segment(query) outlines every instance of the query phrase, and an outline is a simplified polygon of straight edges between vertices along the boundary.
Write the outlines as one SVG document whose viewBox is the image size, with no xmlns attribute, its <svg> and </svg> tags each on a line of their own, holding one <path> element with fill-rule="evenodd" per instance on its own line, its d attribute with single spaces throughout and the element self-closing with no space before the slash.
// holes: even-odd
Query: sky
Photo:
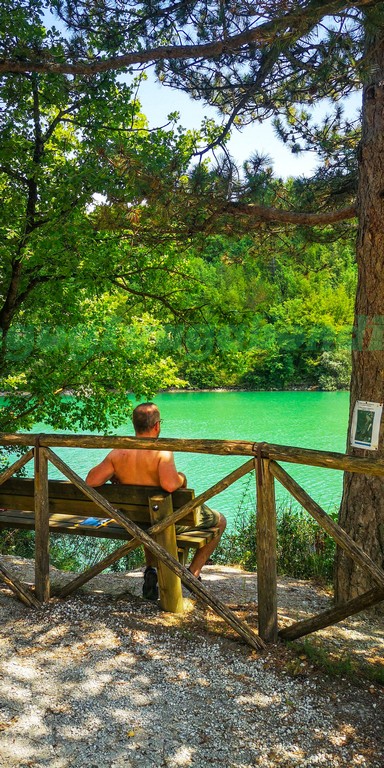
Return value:
<svg viewBox="0 0 384 768">
<path fill-rule="evenodd" d="M 257 122 L 245 127 L 241 131 L 233 129 L 228 145 L 229 152 L 239 165 L 256 152 L 260 155 L 268 155 L 272 158 L 275 175 L 283 178 L 301 176 L 311 176 L 317 164 L 316 153 L 304 152 L 298 155 L 291 152 L 275 135 L 272 122 L 269 120 L 262 123 Z M 148 71 L 148 80 L 141 84 L 138 97 L 141 103 L 143 112 L 149 120 L 150 128 L 165 124 L 168 114 L 176 110 L 180 112 L 181 124 L 184 128 L 198 128 L 204 117 L 211 117 L 219 121 L 218 113 L 212 108 L 206 108 L 199 102 L 194 101 L 182 92 L 164 86 L 156 82 L 154 76 Z M 361 105 L 361 95 L 357 93 L 348 98 L 346 108 L 351 116 L 356 114 Z M 320 116 L 331 110 L 326 105 L 322 105 L 317 111 Z"/>
</svg>

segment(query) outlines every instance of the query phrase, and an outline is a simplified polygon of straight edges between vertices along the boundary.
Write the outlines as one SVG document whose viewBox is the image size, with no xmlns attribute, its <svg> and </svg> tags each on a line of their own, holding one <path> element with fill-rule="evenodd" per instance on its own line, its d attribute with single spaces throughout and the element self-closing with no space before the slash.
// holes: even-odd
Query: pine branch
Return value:
<svg viewBox="0 0 384 768">
<path fill-rule="evenodd" d="M 18 57 L 0 60 L 0 73 L 24 73 L 28 72 L 79 75 L 89 76 L 104 72 L 121 70 L 134 66 L 170 60 L 199 60 L 216 58 L 223 55 L 237 54 L 250 46 L 257 44 L 266 45 L 275 43 L 278 38 L 286 44 L 301 35 L 303 26 L 306 28 L 308 24 L 314 25 L 327 15 L 331 16 L 347 10 L 372 5 L 371 0 L 362 0 L 358 3 L 339 0 L 310 0 L 304 9 L 301 5 L 294 10 L 236 34 L 225 38 L 202 44 L 178 45 L 165 45 L 145 48 L 134 52 L 102 59 L 97 57 L 92 60 L 82 60 L 72 63 L 68 61 L 58 61 L 51 57 L 48 50 L 42 51 L 40 58 L 34 54 L 30 59 Z"/>
<path fill-rule="evenodd" d="M 346 208 L 330 212 L 329 211 L 318 213 L 287 210 L 273 208 L 262 206 L 255 204 L 247 204 L 232 202 L 226 206 L 226 212 L 235 215 L 245 215 L 254 221 L 262 221 L 286 223 L 308 226 L 315 226 L 328 225 L 354 218 L 357 216 L 356 205 L 352 205 Z"/>
</svg>

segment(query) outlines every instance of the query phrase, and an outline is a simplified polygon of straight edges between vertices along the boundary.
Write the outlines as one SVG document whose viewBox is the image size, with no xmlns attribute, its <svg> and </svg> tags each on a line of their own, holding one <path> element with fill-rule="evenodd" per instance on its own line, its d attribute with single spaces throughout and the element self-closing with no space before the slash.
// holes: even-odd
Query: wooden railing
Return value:
<svg viewBox="0 0 384 768">
<path fill-rule="evenodd" d="M 47 459 L 51 461 L 87 495 L 93 499 L 108 514 L 112 514 L 105 505 L 105 500 L 93 489 L 87 486 L 51 449 L 64 447 L 89 448 L 128 448 L 158 450 L 169 450 L 176 452 L 249 457 L 246 462 L 199 495 L 164 521 L 155 524 L 150 531 L 152 536 L 158 534 L 172 522 L 176 522 L 186 513 L 228 488 L 237 480 L 252 471 L 256 472 L 257 506 L 257 555 L 259 636 L 266 642 L 276 642 L 278 636 L 285 639 L 293 639 L 339 621 L 384 599 L 384 573 L 361 548 L 306 492 L 280 465 L 280 461 L 379 476 L 384 475 L 384 461 L 365 458 L 358 458 L 342 454 L 260 442 L 217 440 L 153 439 L 130 437 L 111 437 L 84 435 L 36 434 L 19 434 L 0 435 L 0 445 L 33 447 L 30 451 L 0 475 L 0 484 L 10 477 L 34 456 L 35 460 L 36 530 L 36 558 L 40 564 L 36 571 L 36 593 L 39 598 L 44 594 L 44 580 L 49 556 L 47 526 L 41 523 L 47 516 Z M 356 563 L 367 571 L 377 586 L 357 598 L 279 631 L 277 620 L 277 580 L 275 479 L 280 482 L 317 522 Z M 213 607 L 212 599 L 206 589 L 193 584 L 195 593 Z M 189 578 L 182 566 L 176 562 L 167 564 L 188 584 Z M 144 542 L 147 535 L 137 529 L 136 540 L 124 546 L 132 548 Z M 111 555 L 94 568 L 93 576 L 114 562 Z M 247 628 L 244 633 L 236 629 L 253 647 L 257 646 Z M 121 557 L 121 547 L 114 558 Z"/>
</svg>

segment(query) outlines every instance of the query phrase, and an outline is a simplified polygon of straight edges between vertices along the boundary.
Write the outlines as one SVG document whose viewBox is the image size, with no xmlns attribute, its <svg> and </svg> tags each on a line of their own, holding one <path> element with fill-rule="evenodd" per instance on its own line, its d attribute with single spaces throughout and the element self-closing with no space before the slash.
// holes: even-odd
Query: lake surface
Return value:
<svg viewBox="0 0 384 768">
<path fill-rule="evenodd" d="M 161 394 L 155 398 L 163 419 L 161 437 L 264 441 L 286 445 L 341 452 L 345 452 L 348 416 L 349 394 L 345 392 L 177 392 Z M 195 454 L 176 454 L 176 466 L 187 474 L 189 484 L 198 493 L 208 488 L 246 460 L 242 457 L 211 456 Z M 326 511 L 336 508 L 340 502 L 342 487 L 342 473 L 338 471 L 286 464 L 286 469 Z M 255 480 L 253 472 L 213 499 L 211 505 L 225 514 L 230 524 L 241 510 L 255 507 Z M 58 454 L 82 477 L 106 455 L 107 451 L 90 449 L 56 449 Z M 276 482 L 276 496 L 279 505 L 298 505 L 280 485 Z M 117 432 L 121 435 L 133 435 L 132 425 L 130 419 Z M 43 423 L 35 426 L 34 431 L 51 432 Z M 55 468 L 50 465 L 50 477 L 62 477 Z"/>
</svg>

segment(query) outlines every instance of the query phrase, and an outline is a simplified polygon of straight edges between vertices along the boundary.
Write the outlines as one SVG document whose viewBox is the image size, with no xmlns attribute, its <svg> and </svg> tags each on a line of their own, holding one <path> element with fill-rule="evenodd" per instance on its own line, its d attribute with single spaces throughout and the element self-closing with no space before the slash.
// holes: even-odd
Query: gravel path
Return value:
<svg viewBox="0 0 384 768">
<path fill-rule="evenodd" d="M 185 619 L 162 613 L 156 605 L 141 601 L 136 595 L 142 578 L 136 573 L 131 575 L 129 592 L 117 588 L 108 595 L 97 584 L 90 593 L 78 595 L 63 602 L 53 600 L 39 612 L 28 610 L 5 590 L 0 590 L 1 643 L 0 648 L 0 767 L 5 768 L 174 768 L 213 766 L 224 768 L 282 767 L 287 768 L 384 768 L 383 723 L 384 689 L 370 683 L 329 677 L 282 645 L 260 656 L 248 648 L 207 611 L 188 599 Z M 249 599 L 246 575 L 234 569 L 210 568 L 204 580 L 216 585 L 224 575 L 232 598 L 241 594 Z M 281 590 L 293 589 L 294 614 L 311 593 L 307 584 L 296 586 L 285 582 Z M 104 584 L 123 584 L 122 576 L 103 576 Z M 375 624 L 374 645 L 381 643 Z M 324 595 L 318 592 L 316 600 L 324 601 Z"/>
</svg>

